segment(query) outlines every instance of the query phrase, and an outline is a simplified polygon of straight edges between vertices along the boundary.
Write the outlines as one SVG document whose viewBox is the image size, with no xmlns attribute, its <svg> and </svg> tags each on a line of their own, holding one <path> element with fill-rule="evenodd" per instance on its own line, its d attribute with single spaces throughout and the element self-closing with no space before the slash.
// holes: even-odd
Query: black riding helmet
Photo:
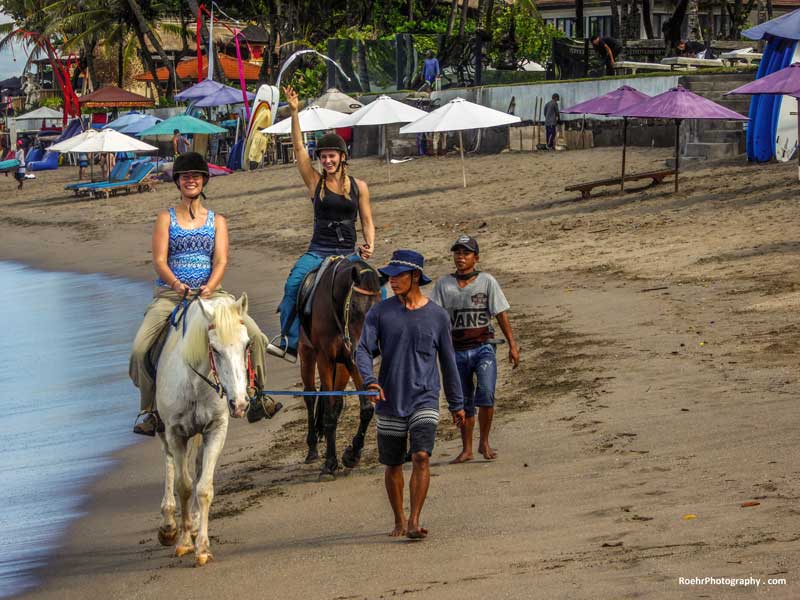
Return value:
<svg viewBox="0 0 800 600">
<path fill-rule="evenodd" d="M 209 173 L 208 163 L 202 155 L 196 152 L 186 152 L 176 157 L 173 164 L 173 172 L 172 174 L 173 180 L 176 184 L 181 173 L 200 173 L 203 175 L 204 185 L 207 184 L 210 176 Z"/>
<path fill-rule="evenodd" d="M 344 139 L 336 133 L 329 133 L 322 136 L 317 143 L 316 154 L 318 159 L 321 151 L 326 150 L 335 150 L 340 152 L 344 155 L 343 160 L 346 161 L 348 152 L 347 145 Z"/>
</svg>

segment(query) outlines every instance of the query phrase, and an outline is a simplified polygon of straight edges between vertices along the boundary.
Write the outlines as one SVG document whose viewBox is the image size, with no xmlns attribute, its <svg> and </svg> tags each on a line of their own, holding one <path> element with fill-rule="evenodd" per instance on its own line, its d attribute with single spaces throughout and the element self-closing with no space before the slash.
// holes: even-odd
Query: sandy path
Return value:
<svg viewBox="0 0 800 600">
<path fill-rule="evenodd" d="M 739 597 L 745 589 L 679 586 L 677 577 L 761 577 L 759 594 L 775 598 L 796 598 L 798 554 L 797 473 L 794 446 L 798 409 L 796 307 L 798 302 L 796 185 L 791 167 L 722 164 L 689 172 L 683 183 L 686 192 L 675 198 L 664 185 L 619 195 L 612 190 L 583 203 L 561 191 L 566 182 L 597 176 L 619 158 L 609 149 L 588 152 L 484 157 L 467 160 L 471 188 L 460 189 L 457 161 L 421 161 L 407 164 L 400 181 L 384 184 L 374 161 L 357 161 L 353 169 L 371 182 L 379 231 L 379 262 L 396 246 L 418 247 L 429 256 L 434 276 L 450 270 L 445 249 L 459 231 L 480 236 L 483 267 L 497 275 L 512 302 L 514 324 L 523 345 L 523 366 L 512 374 L 503 362 L 495 439 L 502 458 L 491 465 L 481 460 L 454 468 L 445 464 L 457 448 L 452 427 L 443 425 L 434 460 L 434 477 L 424 516 L 432 538 L 416 545 L 386 537 L 391 521 L 374 452 L 373 428 L 364 466 L 326 486 L 316 481 L 317 466 L 302 466 L 302 413 L 297 400 L 275 421 L 252 428 L 236 422 L 225 450 L 211 526 L 217 561 L 200 572 L 155 543 L 161 466 L 157 444 L 142 444 L 121 453 L 121 467 L 97 483 L 87 517 L 74 526 L 46 584 L 30 598 L 160 598 L 179 590 L 200 599 L 275 594 L 287 598 L 378 598 L 399 595 L 430 598 L 604 598 Z M 11 231 L 0 244 L 0 255 L 50 267 L 147 276 L 147 234 L 154 210 L 170 201 L 170 190 L 124 199 L 84 202 L 53 200 L 60 182 L 44 180 L 35 197 L 0 199 L 0 218 Z M 269 327 L 282 273 L 302 246 L 309 218 L 292 170 L 281 168 L 217 180 L 211 204 L 234 223 L 234 262 L 226 286 L 256 298 L 256 318 Z M 667 153 L 651 150 L 632 152 L 632 169 L 652 168 Z M 274 376 L 281 385 L 292 385 L 297 373 L 284 368 Z M 767 577 L 787 578 L 789 585 L 766 588 Z M 354 413 L 351 409 L 341 439 L 353 431 Z"/>
</svg>

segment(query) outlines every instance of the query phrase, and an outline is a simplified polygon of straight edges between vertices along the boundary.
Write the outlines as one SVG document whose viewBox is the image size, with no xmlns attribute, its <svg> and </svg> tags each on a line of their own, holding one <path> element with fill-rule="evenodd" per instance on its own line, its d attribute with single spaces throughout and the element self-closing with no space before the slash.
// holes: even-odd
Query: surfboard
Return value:
<svg viewBox="0 0 800 600">
<path fill-rule="evenodd" d="M 749 161 L 756 161 L 755 146 L 756 121 L 762 98 L 761 94 L 752 96 L 748 115 L 749 119 L 746 135 L 746 150 Z M 756 79 L 760 78 L 768 74 L 768 68 L 777 44 L 768 42 L 764 49 L 762 60 L 760 62 L 756 75 Z"/>
<path fill-rule="evenodd" d="M 775 156 L 778 161 L 787 162 L 795 155 L 798 139 L 798 117 L 797 113 L 798 107 L 797 100 L 790 96 L 778 96 L 776 102 L 777 108 L 776 113 Z M 800 44 L 794 42 L 790 60 L 784 66 L 800 61 Z"/>
<path fill-rule="evenodd" d="M 250 163 L 260 164 L 267 146 L 267 137 L 259 131 L 272 124 L 279 97 L 278 89 L 274 86 L 262 85 L 259 89 L 254 100 L 250 118 L 244 139 L 242 159 L 242 170 L 250 170 Z"/>
<path fill-rule="evenodd" d="M 767 162 L 772 159 L 775 147 L 774 142 L 775 138 L 773 134 L 775 97 L 764 94 L 759 105 L 755 120 L 755 128 L 753 141 L 755 162 Z M 782 39 L 776 38 L 769 43 L 776 45 L 765 74 L 770 74 L 780 69 L 785 57 L 787 46 Z"/>
</svg>

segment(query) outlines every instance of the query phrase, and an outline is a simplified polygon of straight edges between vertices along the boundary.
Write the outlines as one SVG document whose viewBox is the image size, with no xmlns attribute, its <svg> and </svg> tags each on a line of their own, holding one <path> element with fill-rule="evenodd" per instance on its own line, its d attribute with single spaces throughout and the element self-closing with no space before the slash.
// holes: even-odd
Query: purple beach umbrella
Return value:
<svg viewBox="0 0 800 600">
<path fill-rule="evenodd" d="M 787 95 L 795 98 L 798 106 L 798 140 L 800 140 L 800 63 L 794 63 L 785 68 L 758 79 L 745 85 L 730 91 L 725 94 L 742 95 L 768 94 L 773 95 Z M 800 152 L 798 152 L 798 179 L 800 179 Z"/>
<path fill-rule="evenodd" d="M 190 87 L 175 95 L 175 99 L 183 101 L 190 100 L 195 100 L 203 98 L 216 91 L 226 86 L 223 84 L 210 79 L 206 79 L 201 82 L 191 86 Z"/>
<path fill-rule="evenodd" d="M 220 106 L 230 104 L 244 103 L 242 90 L 227 86 L 223 86 L 218 89 L 213 91 L 196 101 L 194 106 L 199 107 L 207 107 Z M 252 92 L 247 92 L 247 98 L 251 101 L 256 97 Z"/>
<path fill-rule="evenodd" d="M 631 107 L 651 97 L 627 85 L 623 85 L 612 92 L 599 96 L 562 110 L 561 113 L 576 114 L 590 114 L 608 116 Z M 620 186 L 624 192 L 624 184 L 626 160 L 627 131 L 628 117 L 623 115 L 623 148 Z"/>
<path fill-rule="evenodd" d="M 747 120 L 748 118 L 714 102 L 691 92 L 680 85 L 663 93 L 612 114 L 612 116 L 643 118 L 674 119 L 676 123 L 675 170 L 675 192 L 678 191 L 679 157 L 679 141 L 680 125 L 683 120 Z"/>
</svg>

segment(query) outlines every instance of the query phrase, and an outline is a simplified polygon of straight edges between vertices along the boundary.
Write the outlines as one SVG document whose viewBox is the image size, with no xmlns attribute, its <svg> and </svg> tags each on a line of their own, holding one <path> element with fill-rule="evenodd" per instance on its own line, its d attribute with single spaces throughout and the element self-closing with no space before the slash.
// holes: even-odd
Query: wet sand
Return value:
<svg viewBox="0 0 800 600">
<path fill-rule="evenodd" d="M 379 160 L 355 160 L 351 171 L 369 182 L 378 231 L 376 265 L 398 247 L 417 248 L 427 256 L 434 277 L 451 270 L 447 249 L 460 232 L 476 235 L 482 244 L 481 267 L 497 276 L 512 304 L 512 323 L 522 346 L 522 365 L 514 372 L 501 360 L 494 439 L 500 459 L 448 466 L 459 447 L 453 427 L 443 420 L 433 462 L 433 480 L 423 519 L 432 536 L 421 544 L 388 538 L 391 523 L 371 426 L 363 465 L 330 483 L 317 482 L 318 465 L 304 465 L 304 412 L 297 398 L 273 422 L 233 423 L 220 467 L 210 529 L 216 561 L 198 571 L 190 558 L 177 559 L 156 541 L 162 470 L 159 444 L 147 441 L 120 453 L 118 467 L 94 485 L 86 516 L 75 524 L 34 598 L 160 598 L 179 592 L 199 599 L 275 595 L 285 598 L 375 598 L 403 595 L 413 598 L 608 598 L 737 597 L 746 591 L 728 586 L 681 586 L 679 577 L 757 577 L 762 584 L 751 592 L 775 598 L 796 598 L 800 549 L 796 450 L 798 340 L 795 313 L 800 297 L 796 166 L 709 162 L 683 173 L 680 194 L 673 196 L 671 183 L 619 192 L 607 187 L 587 201 L 562 190 L 570 183 L 611 176 L 620 162 L 618 149 L 468 157 L 465 191 L 457 158 L 418 160 L 392 167 L 391 183 Z M 60 188 L 76 175 L 74 169 L 41 174 L 19 194 L 10 177 L 0 198 L 0 259 L 18 259 L 39 267 L 150 278 L 149 235 L 155 213 L 176 197 L 170 183 L 153 193 L 100 200 L 70 198 Z M 231 220 L 232 259 L 225 288 L 249 293 L 253 315 L 270 334 L 277 328 L 274 311 L 287 270 L 308 241 L 312 213 L 294 168 L 285 166 L 211 180 L 208 205 Z M 629 152 L 630 172 L 661 168 L 670 150 L 636 149 Z M 271 360 L 273 385 L 290 388 L 300 377 L 296 369 Z M 342 444 L 354 432 L 357 408 L 349 406 L 339 433 Z M 767 586 L 767 578 L 785 578 L 788 584 Z M 132 415 L 138 401 L 131 387 Z"/>
</svg>

